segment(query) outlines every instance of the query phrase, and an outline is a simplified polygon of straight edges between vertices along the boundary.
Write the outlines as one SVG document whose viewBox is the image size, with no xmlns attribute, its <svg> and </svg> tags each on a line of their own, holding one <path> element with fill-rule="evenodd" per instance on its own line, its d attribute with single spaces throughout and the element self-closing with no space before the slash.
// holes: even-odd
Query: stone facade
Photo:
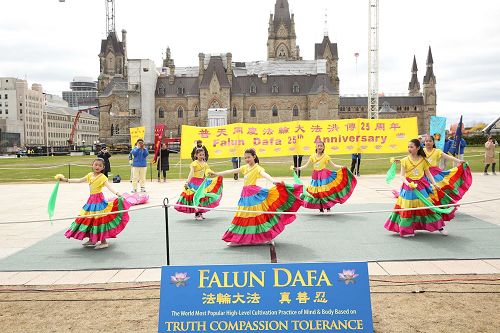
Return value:
<svg viewBox="0 0 500 333">
<path fill-rule="evenodd" d="M 276 0 L 275 13 L 270 15 L 268 32 L 266 61 L 241 62 L 233 61 L 231 53 L 212 55 L 199 53 L 197 67 L 176 67 L 169 47 L 166 51 L 156 84 L 154 95 L 154 117 L 148 116 L 156 124 L 166 124 L 167 132 L 171 132 L 176 136 L 180 135 L 181 125 L 207 126 L 208 108 L 227 108 L 228 123 L 241 122 L 265 123 L 298 120 L 366 118 L 368 114 L 367 97 L 340 96 L 340 80 L 338 76 L 338 45 L 332 42 L 326 31 L 322 42 L 315 44 L 315 60 L 302 60 L 296 40 L 294 16 L 290 14 L 288 0 Z M 121 131 L 123 124 L 141 123 L 141 119 L 130 114 L 129 88 L 127 84 L 127 65 L 125 35 L 122 36 L 122 44 L 113 32 L 102 44 L 100 57 L 101 61 L 101 73 L 99 77 L 100 105 L 113 103 L 120 112 L 113 112 L 114 116 L 102 110 L 100 114 L 101 140 L 112 142 L 126 141 L 128 134 Z M 432 52 L 429 48 L 422 93 L 417 76 L 416 58 L 410 71 L 412 75 L 407 95 L 391 96 L 380 96 L 380 118 L 418 117 L 419 133 L 428 133 L 430 116 L 436 115 L 436 79 L 433 72 Z M 119 134 L 113 133 L 111 126 L 120 128 Z M 115 67 L 110 66 L 110 58 Z"/>
</svg>

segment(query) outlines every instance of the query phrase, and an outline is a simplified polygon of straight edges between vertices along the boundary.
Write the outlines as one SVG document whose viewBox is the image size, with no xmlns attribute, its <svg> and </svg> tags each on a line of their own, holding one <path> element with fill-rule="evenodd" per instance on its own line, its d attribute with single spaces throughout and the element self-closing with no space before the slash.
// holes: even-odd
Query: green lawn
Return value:
<svg viewBox="0 0 500 333">
<path fill-rule="evenodd" d="M 53 181 L 53 176 L 60 173 L 73 178 L 82 177 L 91 170 L 91 163 L 95 156 L 55 156 L 53 157 L 46 157 L 0 158 L 0 182 L 42 182 Z M 384 174 L 390 166 L 389 159 L 396 155 L 384 154 L 375 154 L 371 155 L 365 154 L 362 159 L 360 171 L 362 175 L 375 174 Z M 293 163 L 291 157 L 262 158 L 260 163 L 271 176 L 292 176 L 289 168 Z M 128 155 L 113 155 L 110 160 L 112 169 L 111 176 L 119 174 L 123 180 L 130 180 L 130 168 L 128 164 Z M 183 179 L 187 177 L 189 160 L 179 161 L 176 155 L 171 155 L 168 179 Z M 469 163 L 473 171 L 482 171 L 484 167 L 484 148 L 478 147 L 467 148 L 465 158 Z M 209 159 L 209 165 L 213 170 L 218 171 L 233 168 L 229 158 L 225 159 Z M 350 155 L 336 155 L 332 157 L 335 163 L 350 167 Z M 152 176 L 156 180 L 156 166 L 153 166 L 153 171 L 148 165 L 148 180 Z M 303 172 L 303 176 L 308 176 L 312 173 L 310 169 Z M 304 156 L 304 165 L 308 157 Z M 399 154 L 400 157 L 406 154 Z"/>
</svg>

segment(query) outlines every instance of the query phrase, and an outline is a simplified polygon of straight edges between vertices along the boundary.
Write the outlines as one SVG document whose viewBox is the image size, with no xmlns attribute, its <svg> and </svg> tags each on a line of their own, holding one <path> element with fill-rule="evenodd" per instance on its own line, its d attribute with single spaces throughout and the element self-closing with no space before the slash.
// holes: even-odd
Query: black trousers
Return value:
<svg viewBox="0 0 500 333">
<path fill-rule="evenodd" d="M 167 170 L 161 170 L 162 172 L 163 178 L 166 179 L 167 177 Z M 158 179 L 160 179 L 160 170 L 158 170 Z"/>
<path fill-rule="evenodd" d="M 293 159 L 294 167 L 301 167 L 303 156 L 301 155 L 293 155 Z M 296 171 L 298 177 L 300 177 L 301 174 L 301 170 L 297 170 L 299 171 Z"/>
<path fill-rule="evenodd" d="M 351 173 L 356 174 L 354 175 L 359 175 L 359 171 L 361 160 L 359 157 L 358 158 L 352 159 L 351 168 Z"/>
<path fill-rule="evenodd" d="M 496 163 L 492 163 L 491 166 L 492 164 L 492 172 L 495 173 Z M 486 164 L 485 167 L 484 172 L 487 173 L 488 169 L 490 165 L 491 164 Z"/>
</svg>

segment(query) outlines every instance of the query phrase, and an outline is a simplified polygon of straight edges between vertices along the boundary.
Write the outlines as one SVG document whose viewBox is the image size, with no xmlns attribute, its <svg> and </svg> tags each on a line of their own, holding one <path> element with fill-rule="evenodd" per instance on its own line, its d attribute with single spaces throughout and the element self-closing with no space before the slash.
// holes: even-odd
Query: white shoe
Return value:
<svg viewBox="0 0 500 333">
<path fill-rule="evenodd" d="M 401 237 L 406 238 L 414 237 L 416 235 L 414 234 L 404 234 L 406 235 L 402 235 Z"/>
<path fill-rule="evenodd" d="M 195 216 L 195 220 L 200 221 L 204 220 L 203 219 L 202 217 L 198 215 L 199 216 Z"/>
<path fill-rule="evenodd" d="M 143 186 L 141 189 L 141 192 L 145 193 L 146 191 L 146 190 Z"/>
<path fill-rule="evenodd" d="M 441 235 L 446 236 L 448 236 L 448 232 L 443 228 L 441 228 L 440 230 L 439 228 L 439 233 L 440 231 Z"/>
<path fill-rule="evenodd" d="M 95 246 L 95 248 L 93 249 L 98 250 L 102 249 L 107 248 L 109 247 L 109 243 L 100 243 L 99 245 Z"/>
<path fill-rule="evenodd" d="M 133 193 L 137 193 L 137 190 L 134 189 L 130 192 Z"/>
<path fill-rule="evenodd" d="M 96 246 L 96 243 L 94 243 L 89 240 L 90 241 L 88 241 L 84 243 L 82 243 L 82 246 L 87 247 L 92 247 Z"/>
<path fill-rule="evenodd" d="M 225 244 L 229 247 L 234 247 L 243 246 L 243 244 L 240 244 L 232 242 L 229 242 Z"/>
</svg>

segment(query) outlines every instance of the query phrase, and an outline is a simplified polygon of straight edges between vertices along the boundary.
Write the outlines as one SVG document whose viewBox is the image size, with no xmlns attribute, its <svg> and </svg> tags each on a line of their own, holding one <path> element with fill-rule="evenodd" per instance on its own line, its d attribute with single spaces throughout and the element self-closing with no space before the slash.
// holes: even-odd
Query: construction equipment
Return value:
<svg viewBox="0 0 500 333">
<path fill-rule="evenodd" d="M 379 28 L 379 0 L 368 0 L 369 6 L 369 15 L 368 38 L 368 119 L 378 119 L 379 113 L 379 98 L 378 94 L 379 82 L 379 36 L 378 32 Z"/>
<path fill-rule="evenodd" d="M 69 146 L 73 145 L 74 139 L 74 137 L 79 120 L 80 117 L 82 112 L 87 112 L 91 110 L 98 109 L 109 106 L 111 109 L 111 104 L 107 104 L 105 105 L 101 105 L 96 107 L 92 107 L 84 109 L 78 110 L 78 111 L 75 117 L 72 128 L 70 134 L 69 138 L 67 141 Z"/>
</svg>

